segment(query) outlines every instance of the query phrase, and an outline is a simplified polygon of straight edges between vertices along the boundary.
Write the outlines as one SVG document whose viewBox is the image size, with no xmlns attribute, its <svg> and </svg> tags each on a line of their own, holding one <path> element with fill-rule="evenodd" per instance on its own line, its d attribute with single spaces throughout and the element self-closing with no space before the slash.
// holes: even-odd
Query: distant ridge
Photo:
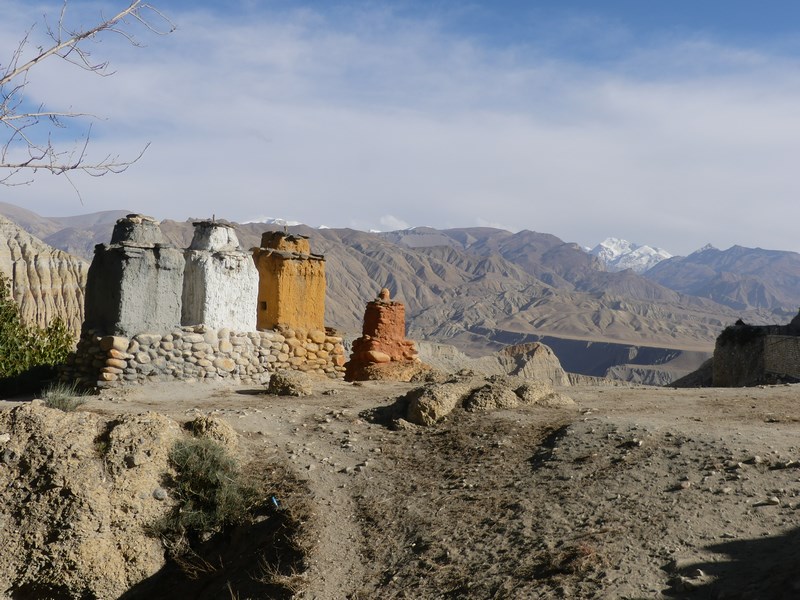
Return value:
<svg viewBox="0 0 800 600">
<path fill-rule="evenodd" d="M 660 263 L 644 274 L 647 278 L 682 293 L 707 298 L 736 310 L 765 309 L 775 312 L 775 322 L 780 322 L 795 315 L 800 303 L 800 253 L 734 246 L 726 250 L 719 250 L 709 244 L 687 256 L 671 258 Z"/>
<path fill-rule="evenodd" d="M 474 357 L 512 345 L 545 340 L 554 345 L 562 363 L 598 372 L 600 363 L 589 356 L 600 343 L 613 345 L 615 358 L 601 368 L 611 372 L 614 366 L 628 364 L 631 356 L 674 356 L 686 353 L 686 360 L 665 376 L 678 377 L 696 367 L 709 354 L 720 331 L 740 317 L 753 324 L 775 322 L 775 313 L 753 303 L 744 311 L 675 289 L 630 270 L 610 272 L 599 258 L 550 234 L 531 231 L 512 232 L 486 227 L 439 230 L 423 226 L 393 232 L 371 233 L 349 229 L 317 229 L 298 224 L 289 230 L 309 236 L 314 250 L 327 258 L 326 323 L 345 332 L 359 332 L 365 304 L 384 286 L 390 288 L 392 296 L 405 303 L 409 338 L 452 344 Z M 85 220 L 90 228 L 65 227 L 47 235 L 50 242 L 91 260 L 94 244 L 109 242 L 113 212 Z M 246 248 L 258 245 L 264 231 L 284 228 L 279 223 L 234 224 L 241 244 Z M 180 222 L 165 220 L 161 226 L 166 239 L 181 248 L 190 244 L 193 228 L 190 221 Z M 614 370 L 617 377 L 641 379 L 644 364 Z M 39 217 L 51 227 L 63 227 L 60 222 Z M 640 348 L 662 349 L 667 352 L 640 352 Z M 788 286 L 775 282 L 782 291 Z"/>
</svg>

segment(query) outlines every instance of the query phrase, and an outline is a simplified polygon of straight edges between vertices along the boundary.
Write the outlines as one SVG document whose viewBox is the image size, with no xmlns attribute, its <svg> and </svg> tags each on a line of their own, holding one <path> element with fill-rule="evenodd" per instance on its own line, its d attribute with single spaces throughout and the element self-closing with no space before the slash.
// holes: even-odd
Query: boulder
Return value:
<svg viewBox="0 0 800 600">
<path fill-rule="evenodd" d="M 310 377 L 302 372 L 292 371 L 278 371 L 270 376 L 266 391 L 267 394 L 283 396 L 307 396 L 313 393 Z"/>
<path fill-rule="evenodd" d="M 519 399 L 512 389 L 502 383 L 496 382 L 490 382 L 477 389 L 472 391 L 465 399 L 463 405 L 464 409 L 470 411 L 502 409 L 516 408 L 519 404 Z"/>
</svg>

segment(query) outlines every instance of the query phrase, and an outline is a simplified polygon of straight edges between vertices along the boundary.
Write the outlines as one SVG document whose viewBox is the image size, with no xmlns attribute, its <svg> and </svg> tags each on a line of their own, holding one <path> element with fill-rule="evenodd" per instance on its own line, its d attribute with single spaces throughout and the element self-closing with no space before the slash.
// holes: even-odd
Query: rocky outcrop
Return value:
<svg viewBox="0 0 800 600">
<path fill-rule="evenodd" d="M 430 383 L 410 391 L 397 401 L 406 409 L 405 419 L 413 424 L 429 426 L 435 424 L 459 408 L 471 412 L 514 408 L 524 405 L 535 405 L 551 407 L 566 407 L 575 404 L 571 398 L 555 391 L 549 383 L 541 381 L 530 381 L 515 377 L 498 376 L 480 377 L 465 375 L 457 375 L 444 382 Z"/>
<path fill-rule="evenodd" d="M 12 296 L 19 306 L 23 320 L 27 323 L 43 327 L 56 318 L 61 318 L 74 333 L 79 333 L 83 319 L 84 293 L 88 264 L 78 258 L 51 247 L 24 231 L 14 223 L 0 216 L 0 271 L 11 280 Z"/>
<path fill-rule="evenodd" d="M 405 309 L 402 303 L 391 300 L 389 290 L 383 287 L 377 299 L 368 303 L 365 312 L 361 337 L 353 341 L 351 358 L 345 366 L 345 380 L 352 381 L 374 379 L 391 379 L 408 380 L 418 372 L 420 363 L 414 342 L 405 338 Z"/>
<path fill-rule="evenodd" d="M 452 346 L 427 342 L 419 342 L 419 355 L 424 362 L 443 372 L 454 373 L 466 368 L 483 375 L 508 375 L 546 382 L 552 385 L 563 386 L 570 385 L 569 377 L 562 367 L 555 353 L 546 345 L 539 343 L 532 343 L 510 346 L 491 355 L 478 358 L 469 357 Z"/>
<path fill-rule="evenodd" d="M 569 379 L 552 349 L 544 344 L 535 342 L 507 347 L 490 356 L 476 361 L 477 365 L 487 363 L 487 371 L 491 372 L 488 365 L 496 363 L 499 367 L 501 373 L 509 375 L 549 382 L 554 385 L 569 385 Z"/>
</svg>

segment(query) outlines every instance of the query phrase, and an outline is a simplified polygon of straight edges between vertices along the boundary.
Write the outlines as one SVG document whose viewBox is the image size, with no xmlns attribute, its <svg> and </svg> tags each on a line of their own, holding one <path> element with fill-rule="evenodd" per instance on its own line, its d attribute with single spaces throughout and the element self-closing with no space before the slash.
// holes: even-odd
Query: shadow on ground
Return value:
<svg viewBox="0 0 800 600">
<path fill-rule="evenodd" d="M 708 551 L 727 556 L 727 561 L 695 563 L 683 569 L 681 573 L 689 574 L 699 569 L 707 576 L 698 581 L 688 579 L 689 586 L 679 583 L 666 593 L 672 597 L 706 598 L 716 600 L 754 600 L 759 599 L 782 600 L 795 600 L 800 598 L 800 527 L 781 535 L 755 539 L 733 540 L 707 547 Z"/>
<path fill-rule="evenodd" d="M 178 561 L 170 560 L 161 570 L 132 588 L 122 596 L 120 600 L 151 599 L 175 600 L 179 598 L 191 598 L 199 600 L 214 600 L 222 598 L 292 598 L 294 591 L 291 584 L 294 574 L 302 570 L 303 555 L 292 544 L 293 531 L 290 523 L 278 513 L 269 518 L 249 526 L 240 526 L 214 536 L 198 548 Z"/>
</svg>

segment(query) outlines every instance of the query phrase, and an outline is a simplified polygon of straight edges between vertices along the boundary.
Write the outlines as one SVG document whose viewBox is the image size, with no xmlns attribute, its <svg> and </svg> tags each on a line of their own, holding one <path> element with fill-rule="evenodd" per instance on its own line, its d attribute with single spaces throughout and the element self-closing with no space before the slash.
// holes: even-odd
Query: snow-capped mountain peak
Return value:
<svg viewBox="0 0 800 600">
<path fill-rule="evenodd" d="M 718 250 L 717 248 L 712 245 L 712 244 L 708 243 L 694 252 L 692 254 L 696 255 L 710 250 Z"/>
<path fill-rule="evenodd" d="M 665 259 L 672 258 L 671 254 L 664 250 L 646 245 L 638 245 L 627 240 L 610 237 L 605 240 L 590 250 L 590 254 L 598 257 L 610 271 L 619 271 L 630 269 L 638 273 L 646 271 Z"/>
<path fill-rule="evenodd" d="M 288 226 L 294 226 L 301 225 L 301 222 L 292 220 L 288 220 L 281 218 L 277 218 L 265 216 L 258 216 L 253 219 L 244 221 L 243 220 L 242 224 L 250 224 L 254 223 L 271 225 Z"/>
</svg>

